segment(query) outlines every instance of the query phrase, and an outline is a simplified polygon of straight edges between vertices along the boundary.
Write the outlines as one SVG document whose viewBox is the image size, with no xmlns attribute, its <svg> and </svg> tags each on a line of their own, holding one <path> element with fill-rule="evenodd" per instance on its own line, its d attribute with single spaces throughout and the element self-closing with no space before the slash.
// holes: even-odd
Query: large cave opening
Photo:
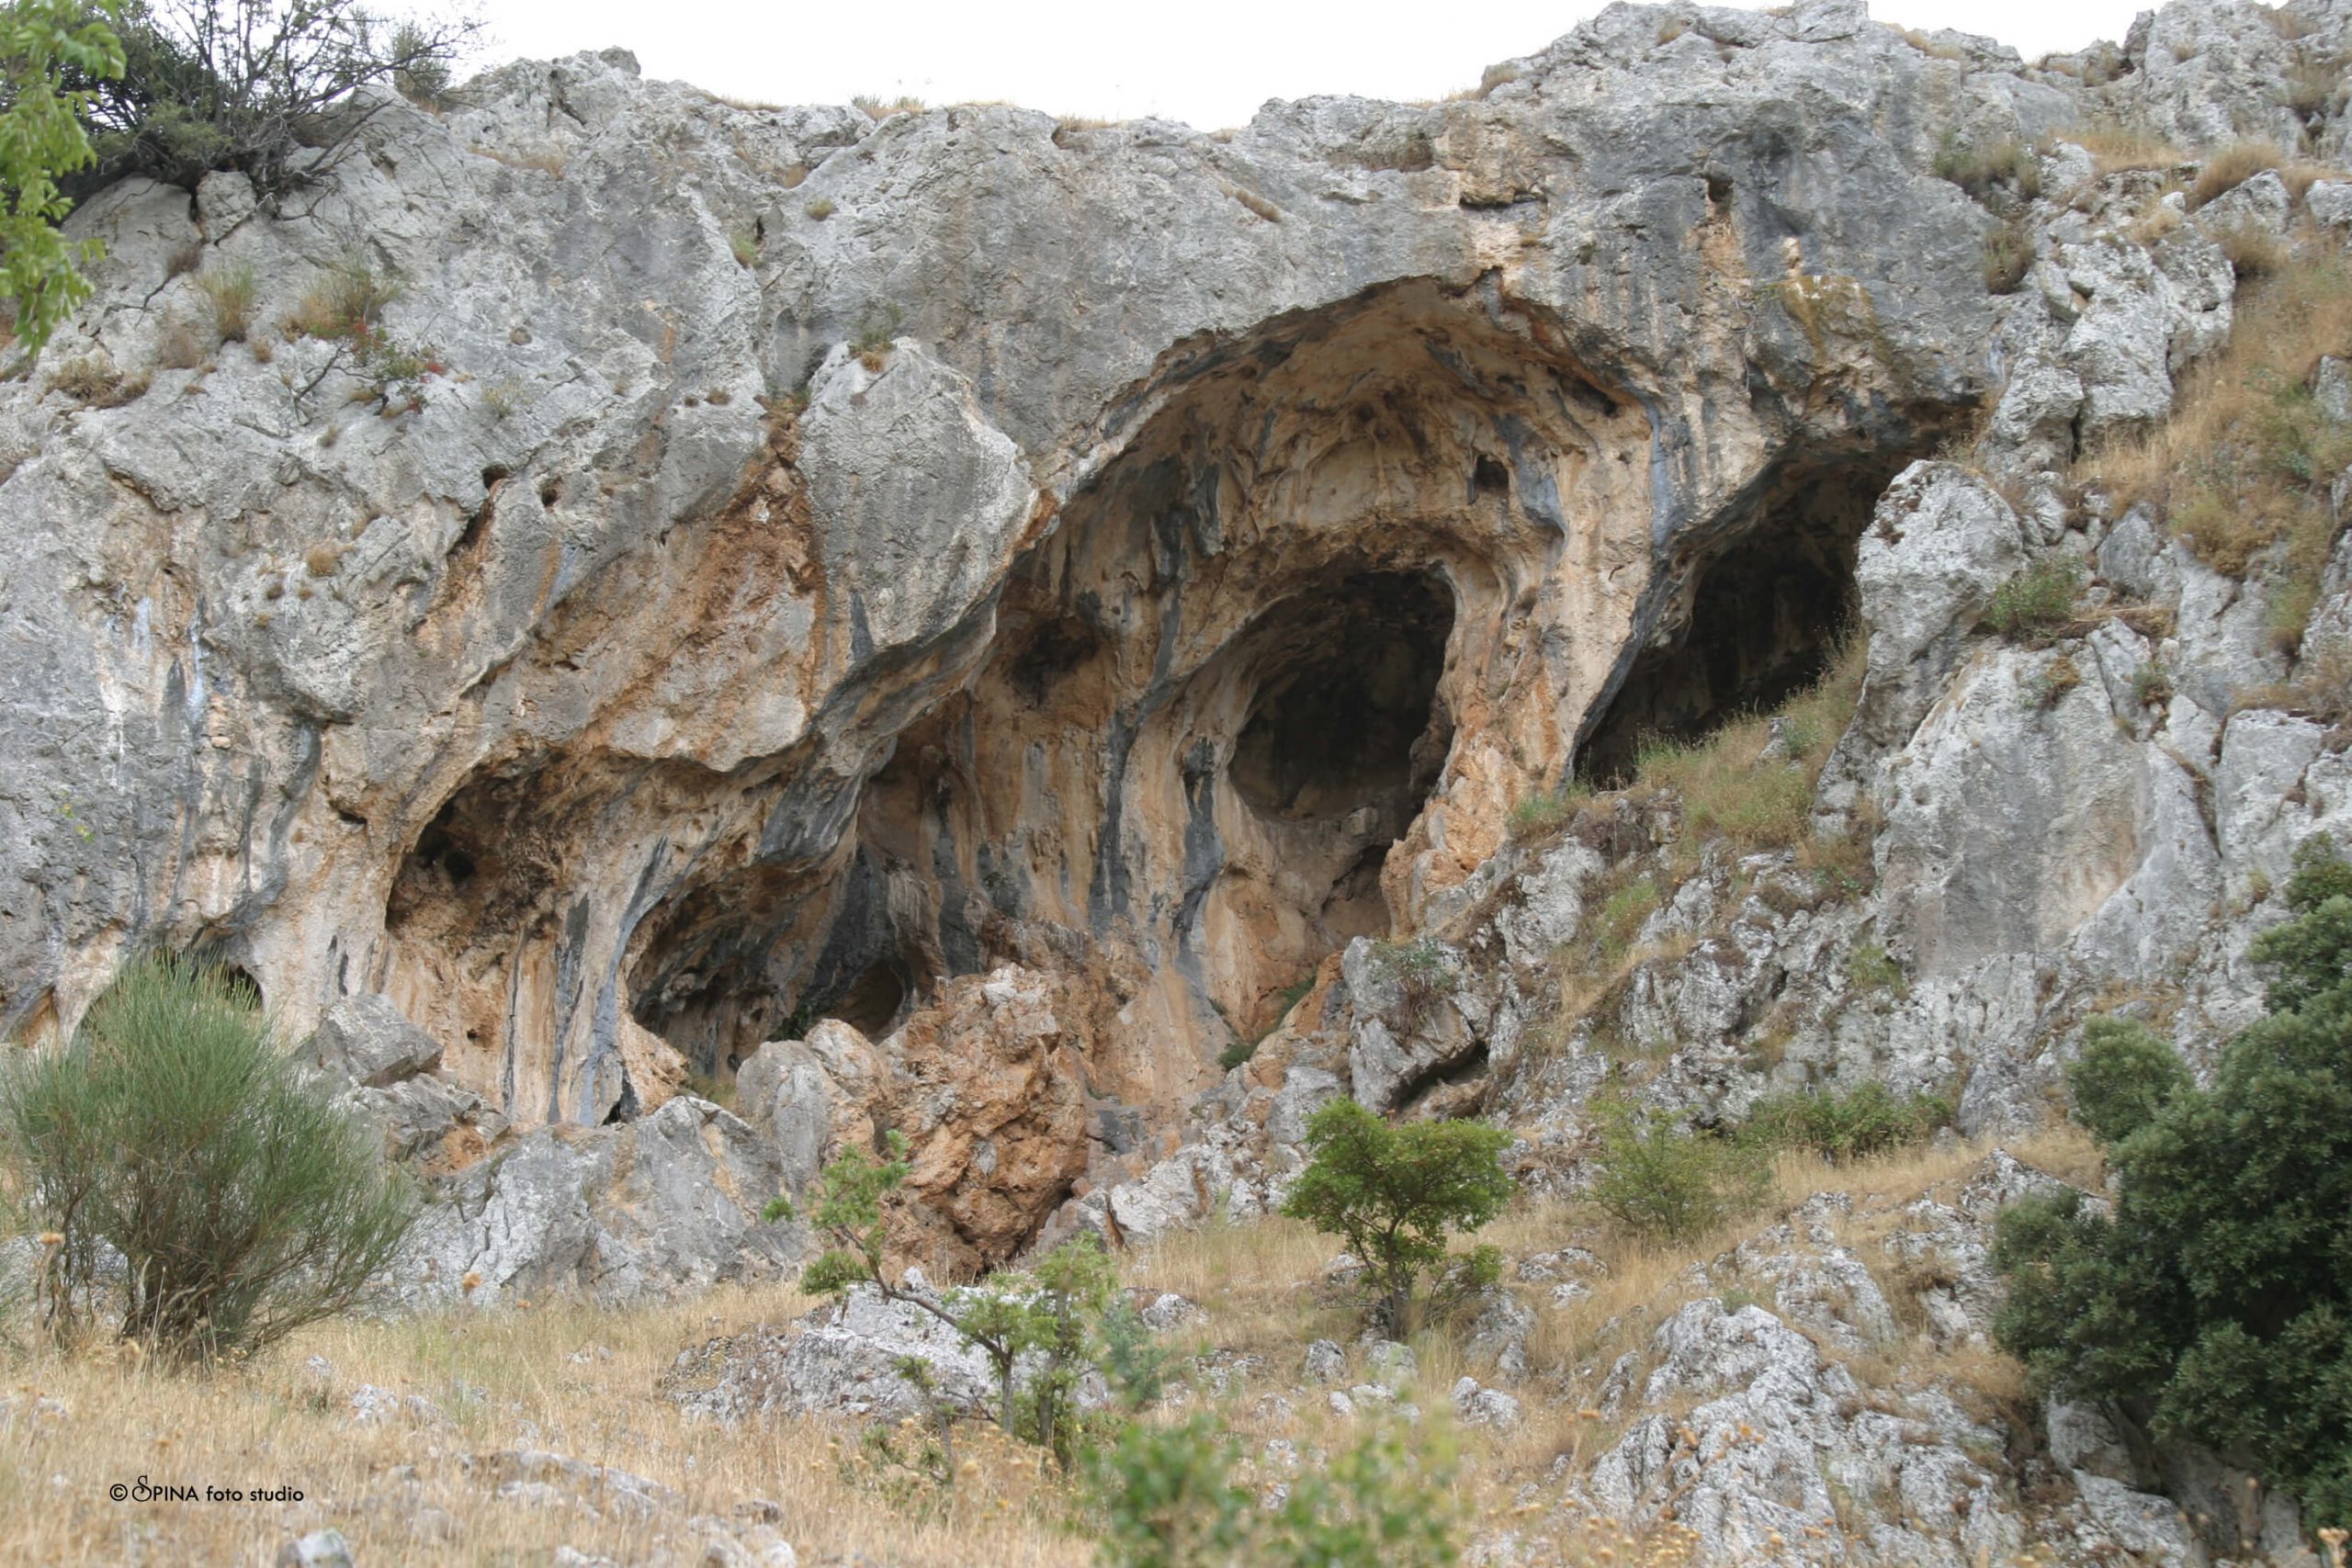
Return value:
<svg viewBox="0 0 2352 1568">
<path fill-rule="evenodd" d="M 1855 570 L 1859 539 L 1894 468 L 1883 460 L 1793 472 L 1770 491 L 1749 526 L 1691 559 L 1679 586 L 1682 613 L 1661 617 L 1666 632 L 1636 657 L 1615 697 L 1592 728 L 1576 761 L 1578 776 L 1603 786 L 1621 785 L 1633 775 L 1642 743 L 1652 739 L 1694 741 L 1740 716 L 1771 710 L 1826 673 L 1852 625 L 1858 605 Z"/>
<path fill-rule="evenodd" d="M 1278 630 L 1254 660 L 1261 678 L 1233 752 L 1227 774 L 1240 797 L 1261 813 L 1300 822 L 1344 818 L 1369 808 L 1396 838 L 1436 778 L 1452 728 L 1435 697 L 1453 616 L 1451 598 L 1425 577 L 1396 573 L 1357 573 L 1324 593 L 1293 599 L 1267 614 Z"/>
<path fill-rule="evenodd" d="M 1196 676 L 1188 704 L 1191 730 L 1225 757 L 1220 791 L 1193 790 L 1193 841 L 1218 857 L 1189 933 L 1204 960 L 1205 982 L 1227 1021 L 1244 1034 L 1268 1028 L 1319 962 L 1357 936 L 1386 936 L 1394 920 L 1382 877 L 1392 848 L 1407 835 L 1443 773 L 1455 726 L 1442 689 L 1456 613 L 1453 591 L 1436 571 L 1330 567 L 1297 581 L 1295 590 L 1266 607 Z"/>
</svg>

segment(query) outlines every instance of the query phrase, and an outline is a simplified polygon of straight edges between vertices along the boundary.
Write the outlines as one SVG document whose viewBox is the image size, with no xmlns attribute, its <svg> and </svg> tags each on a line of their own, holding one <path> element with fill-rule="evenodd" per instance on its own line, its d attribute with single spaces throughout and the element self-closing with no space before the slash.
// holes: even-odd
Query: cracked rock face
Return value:
<svg viewBox="0 0 2352 1568">
<path fill-rule="evenodd" d="M 2148 426 L 2230 330 L 2236 280 L 2216 235 L 2334 221 L 2338 188 L 2257 176 L 2160 234 L 2136 221 L 2162 183 L 2145 171 L 2103 175 L 2063 134 L 2084 113 L 2140 114 L 2193 145 L 2352 20 L 2312 6 L 2296 39 L 2227 6 L 2175 5 L 2116 51 L 2045 68 L 1959 34 L 1921 44 L 1834 0 L 1777 15 L 1614 7 L 1459 101 L 1280 103 L 1230 135 L 1153 122 L 1087 130 L 1013 108 L 738 110 L 608 53 L 502 69 L 430 116 L 393 102 L 304 210 L 266 211 L 238 177 L 108 190 L 74 220 L 109 246 L 95 299 L 31 378 L 0 386 L 8 779 L 0 790 L 0 1024 L 32 1041 L 69 1031 L 128 954 L 173 947 L 235 965 L 295 1032 L 374 996 L 439 1050 L 439 1066 L 366 1086 L 392 1149 L 446 1168 L 491 1152 L 449 1267 L 500 1272 L 500 1234 L 558 1238 L 506 1273 L 634 1277 L 581 1227 L 640 1131 L 691 1168 L 747 1176 L 693 1277 L 735 1268 L 759 1203 L 893 1123 L 916 1140 L 906 1241 L 961 1274 L 1077 1224 L 1125 1234 L 1276 1201 L 1307 1115 L 1335 1093 L 1437 1113 L 1512 1104 L 1561 1137 L 1611 1065 L 1589 1028 L 1532 1068 L 1547 954 L 1589 925 L 1592 886 L 1657 850 L 1635 816 L 1532 852 L 1510 840 L 1513 807 L 1571 776 L 1622 778 L 1646 735 L 1692 739 L 1816 680 L 1849 623 L 1871 637 L 1859 716 L 1823 775 L 1815 817 L 1878 829 L 1860 873 L 1708 857 L 1634 933 L 1661 953 L 1609 997 L 1614 1039 L 1680 1043 L 1645 1093 L 1709 1117 L 1815 1076 L 1956 1087 L 1971 1130 L 2038 1114 L 2072 1021 L 2095 996 L 2159 992 L 2182 1041 L 2201 1049 L 2253 1005 L 2244 946 L 2301 833 L 2334 821 L 2340 755 L 2318 723 L 2241 701 L 2290 675 L 2260 588 L 2216 576 L 2147 514 L 2086 512 L 2054 480 L 2083 443 Z M 2065 558 L 2119 613 L 2060 649 L 1988 643 L 1983 608 L 2021 566 Z M 2039 143 L 2042 195 L 1970 197 L 1931 171 L 1946 141 Z M 205 267 L 251 267 L 263 306 L 252 331 L 183 368 L 166 340 L 206 332 Z M 357 288 L 424 372 L 403 382 L 300 325 Z M 2031 255 L 2017 293 L 1987 295 L 1984 243 L 2006 221 Z M 2314 648 L 2348 625 L 2340 567 L 2313 617 Z M 1920 459 L 1982 419 L 1976 469 Z M 1852 980 L 1871 953 L 1903 986 Z"/>
<path fill-rule="evenodd" d="M 263 211 L 233 175 L 185 193 L 132 182 L 87 204 L 75 229 L 108 243 L 96 299 L 32 378 L 0 390 L 9 706 L 0 1020 L 33 1039 L 70 1028 L 129 953 L 196 947 L 239 966 L 297 1030 L 345 996 L 382 992 L 441 1046 L 449 1077 L 520 1127 L 633 1118 L 830 1015 L 878 1040 L 1006 963 L 1079 984 L 1083 1093 L 1115 1119 L 1155 1127 L 1349 939 L 1411 929 L 1496 848 L 1510 802 L 1560 776 L 1606 698 L 1728 592 L 1723 562 L 1780 529 L 1838 571 L 1875 488 L 1983 395 L 1990 307 L 1976 278 L 1982 213 L 1920 166 L 1932 149 L 1909 104 L 2007 129 L 2062 117 L 2059 89 L 1922 54 L 1836 5 L 1780 19 L 1716 13 L 1676 49 L 1620 11 L 1521 62 L 1485 98 L 1419 107 L 1329 99 L 1276 107 L 1230 139 L 1151 123 L 1079 132 L 1016 109 L 739 111 L 597 54 L 496 72 L 437 118 L 390 104 L 357 153 L 301 214 Z M 379 331 L 429 365 L 419 390 L 378 384 L 345 347 L 293 327 L 304 295 L 363 272 L 385 288 Z M 255 273 L 261 320 L 191 369 L 163 366 L 159 340 L 209 318 L 183 255 Z M 1679 713 L 1752 696 L 1763 655 L 1646 699 Z"/>
</svg>

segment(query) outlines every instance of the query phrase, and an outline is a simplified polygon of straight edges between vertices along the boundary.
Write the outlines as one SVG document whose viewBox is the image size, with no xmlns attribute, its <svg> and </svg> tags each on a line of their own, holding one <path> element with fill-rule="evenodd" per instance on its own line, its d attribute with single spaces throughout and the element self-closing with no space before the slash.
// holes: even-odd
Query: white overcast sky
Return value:
<svg viewBox="0 0 2352 1568">
<path fill-rule="evenodd" d="M 1002 99 L 1051 113 L 1108 118 L 1163 116 L 1205 130 L 1243 124 L 1265 99 L 1335 93 L 1419 100 L 1476 85 L 1487 64 L 1535 51 L 1600 7 L 1589 0 L 1419 0 L 1412 6 L 1308 4 L 1282 0 L 1031 0 L 998 5 L 899 0 L 475 0 L 492 38 L 484 60 L 557 56 L 618 44 L 634 51 L 649 76 L 681 79 L 729 96 L 780 103 L 842 102 L 854 95 L 913 96 L 933 104 Z M 1886 22 L 1990 34 L 2030 57 L 2122 36 L 2141 5 L 2098 0 L 1875 0 L 1871 14 Z"/>
</svg>

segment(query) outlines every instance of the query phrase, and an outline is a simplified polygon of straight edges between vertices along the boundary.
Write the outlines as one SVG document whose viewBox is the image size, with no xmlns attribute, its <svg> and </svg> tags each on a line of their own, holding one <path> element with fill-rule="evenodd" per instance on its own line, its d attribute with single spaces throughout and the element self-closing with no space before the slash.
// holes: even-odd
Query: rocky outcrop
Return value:
<svg viewBox="0 0 2352 1568">
<path fill-rule="evenodd" d="M 650 1115 L 626 1123 L 585 1130 L 546 1126 L 520 1134 L 441 1183 L 413 1233 L 396 1280 L 402 1299 L 418 1303 L 508 1304 L 568 1291 L 608 1305 L 632 1305 L 725 1282 L 782 1277 L 808 1250 L 806 1232 L 791 1220 L 765 1221 L 762 1211 L 783 1189 L 783 1175 L 771 1146 L 745 1122 L 713 1104 L 682 1094 Z"/>
<path fill-rule="evenodd" d="M 1156 124 L 1080 130 L 1014 108 L 963 107 L 883 120 L 839 109 L 739 111 L 605 55 L 504 69 L 430 116 L 389 103 L 334 185 L 301 217 L 262 211 L 232 175 L 198 194 L 118 186 L 74 220 L 111 247 L 91 310 L 0 402 L 0 525 L 11 536 L 12 755 L 0 1018 L 37 1038 L 71 1026 L 128 951 L 199 946 L 242 967 L 297 1029 L 347 994 L 383 992 L 442 1045 L 451 1077 L 512 1121 L 590 1126 L 653 1111 L 692 1068 L 723 1080 L 762 1044 L 834 1015 L 877 1041 L 961 978 L 1014 963 L 1082 984 L 1120 1027 L 1089 1041 L 1089 1092 L 1160 1127 L 1300 978 L 1352 938 L 1410 929 L 1494 851 L 1512 800 L 1559 777 L 1603 703 L 1757 557 L 1796 538 L 1818 592 L 1884 478 L 1952 428 L 1990 383 L 1978 210 L 1927 170 L 1941 124 L 2038 134 L 2070 112 L 2064 88 L 1921 52 L 1839 4 L 1774 19 L 1716 12 L 1670 44 L 1648 13 L 1621 9 L 1514 67 L 1484 98 L 1414 107 L 1332 99 L 1279 107 L 1225 141 Z M 175 368 L 164 340 L 204 329 L 203 267 L 251 267 L 263 306 L 255 330 Z M 337 278 L 419 368 L 407 379 L 288 321 Z M 1748 699 L 1736 670 L 1722 688 L 1645 699 L 1713 709 Z"/>
</svg>

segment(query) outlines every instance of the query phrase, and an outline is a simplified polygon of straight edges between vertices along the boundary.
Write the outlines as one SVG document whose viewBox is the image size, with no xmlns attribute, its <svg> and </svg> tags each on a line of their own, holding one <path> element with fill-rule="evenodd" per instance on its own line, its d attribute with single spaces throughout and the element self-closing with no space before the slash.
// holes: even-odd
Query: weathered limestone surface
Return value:
<svg viewBox="0 0 2352 1568">
<path fill-rule="evenodd" d="M 1149 122 L 1088 130 L 1014 108 L 737 110 L 608 52 L 494 72 L 433 115 L 393 102 L 301 212 L 263 210 L 239 178 L 107 191 L 74 220 L 109 245 L 96 299 L 30 378 L 0 386 L 0 1022 L 36 1041 L 71 1028 L 127 954 L 168 946 L 236 964 L 385 1128 L 388 1149 L 451 1177 L 433 1288 L 645 1290 L 773 1267 L 797 1241 L 756 1216 L 841 1148 L 899 1126 L 915 1145 L 904 1242 L 962 1274 L 1081 1224 L 1124 1236 L 1278 1200 L 1309 1114 L 1335 1093 L 1430 1114 L 1504 1107 L 1562 1141 L 1624 1045 L 1657 1058 L 1642 1092 L 1700 1117 L 1821 1078 L 1954 1088 L 1972 1131 L 2039 1115 L 2084 1010 L 2124 998 L 2200 1053 L 2251 1014 L 2260 988 L 2244 956 L 2303 836 L 2346 826 L 2341 741 L 2317 715 L 2248 697 L 2291 687 L 2352 632 L 2352 567 L 2332 570 L 2301 650 L 2278 646 L 2264 588 L 2211 571 L 2145 508 L 2113 511 L 2058 482 L 2081 446 L 2159 422 L 2233 319 L 2233 234 L 2331 234 L 2344 186 L 2257 176 L 2177 223 L 2143 222 L 2161 179 L 2097 170 L 2065 133 L 2087 114 L 2136 118 L 2195 152 L 2252 131 L 2336 149 L 2338 110 L 2288 124 L 2275 84 L 2346 40 L 2352 9 L 2172 5 L 2116 47 L 2030 66 L 1991 40 L 1882 28 L 1849 0 L 1812 0 L 1785 14 L 1615 6 L 1458 101 L 1277 103 L 1231 134 Z M 1868 840 L 1856 870 L 1711 850 L 1634 934 L 1649 959 L 1559 1040 L 1549 955 L 1589 934 L 1592 886 L 1661 851 L 1639 812 L 1562 842 L 1513 842 L 1511 808 L 1571 772 L 1791 690 L 1849 615 L 1870 637 L 1860 704 L 1813 802 L 1818 827 Z M 384 287 L 379 330 L 428 367 L 410 383 L 293 324 L 306 294 L 364 272 Z M 1984 608 L 2020 569 L 2079 562 L 2088 619 L 2036 649 L 1989 637 Z M 164 366 L 166 338 L 205 326 L 203 267 L 251 266 L 262 319 L 189 369 Z M 1968 195 L 1932 171 L 1947 145 L 2037 145 L 2041 192 Z M 2032 254 L 2016 293 L 1986 293 L 1983 245 L 2005 223 Z M 1983 419 L 1969 466 L 1929 458 Z"/>
</svg>

